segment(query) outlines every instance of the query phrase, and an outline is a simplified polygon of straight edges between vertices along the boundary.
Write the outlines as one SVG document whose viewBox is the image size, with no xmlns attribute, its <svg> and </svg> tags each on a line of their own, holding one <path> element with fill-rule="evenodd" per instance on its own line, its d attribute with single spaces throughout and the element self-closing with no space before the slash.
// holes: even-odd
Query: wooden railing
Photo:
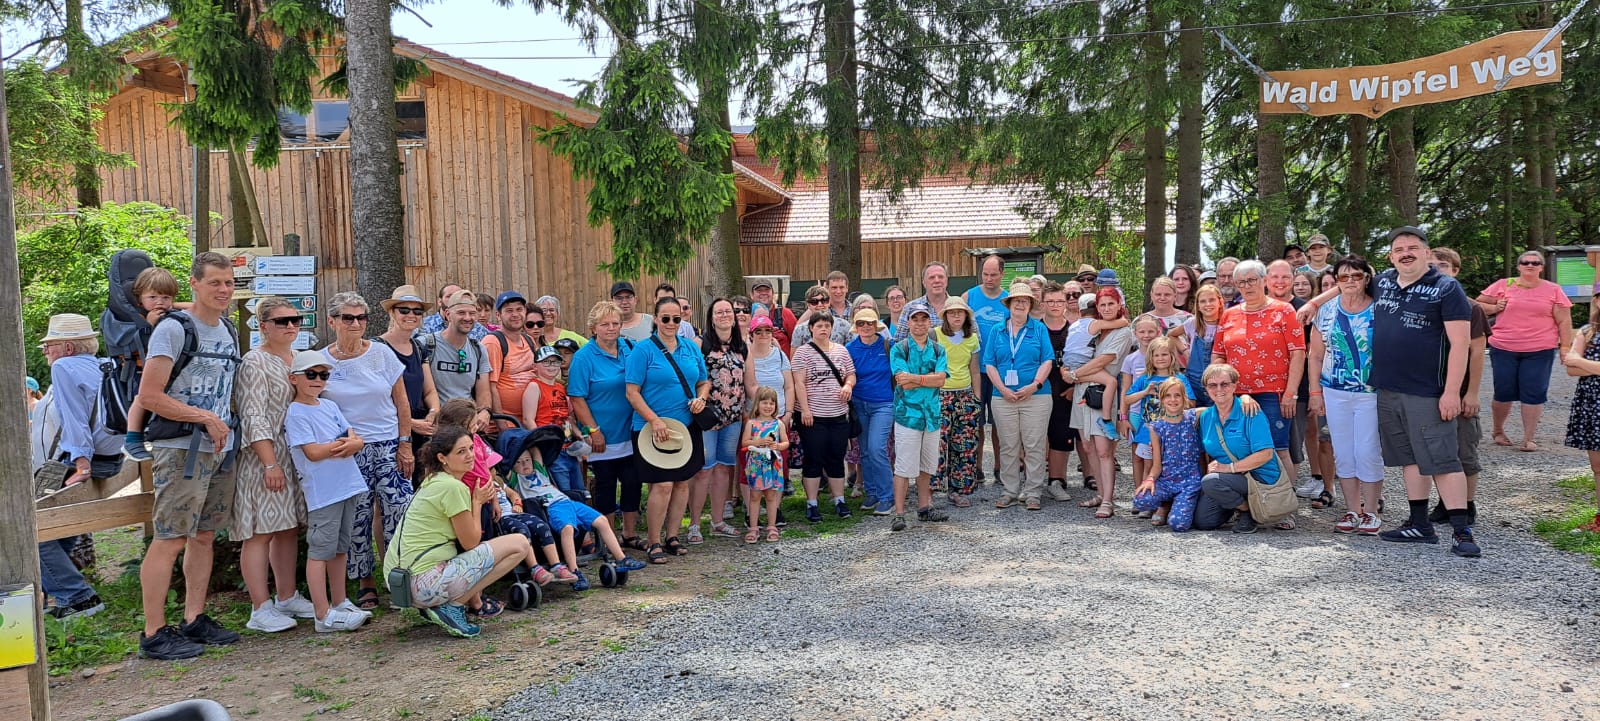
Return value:
<svg viewBox="0 0 1600 721">
<path fill-rule="evenodd" d="M 124 463 L 123 471 L 109 479 L 94 479 L 65 488 L 36 500 L 37 541 L 41 542 L 143 523 L 147 537 L 152 533 L 150 523 L 153 505 L 153 485 L 149 463 L 130 463 Z M 116 495 L 135 482 L 139 484 L 139 493 Z"/>
</svg>

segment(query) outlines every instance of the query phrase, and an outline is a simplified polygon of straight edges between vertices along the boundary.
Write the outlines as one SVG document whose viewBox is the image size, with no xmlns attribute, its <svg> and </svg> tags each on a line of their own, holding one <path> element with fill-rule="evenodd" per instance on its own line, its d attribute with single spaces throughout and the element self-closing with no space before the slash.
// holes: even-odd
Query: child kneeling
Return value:
<svg viewBox="0 0 1600 721">
<path fill-rule="evenodd" d="M 1192 527 L 1194 513 L 1201 492 L 1200 439 L 1195 412 L 1187 394 L 1187 386 L 1182 376 L 1168 378 L 1156 386 L 1156 395 L 1160 402 L 1160 416 L 1146 421 L 1153 456 L 1145 477 L 1135 490 L 1134 505 L 1136 511 L 1157 513 L 1151 525 L 1167 525 L 1175 532 L 1186 532 Z M 1170 509 L 1165 516 L 1159 515 L 1159 508 L 1170 503 Z"/>
<path fill-rule="evenodd" d="M 295 466 L 302 483 L 307 506 L 307 581 L 315 616 L 314 628 L 317 632 L 354 631 L 370 619 L 371 614 L 349 602 L 346 591 L 346 563 L 357 511 L 369 492 L 354 457 L 365 445 L 334 402 L 318 397 L 328 384 L 331 366 L 321 352 L 306 350 L 294 355 L 290 378 L 296 394 L 286 413 L 284 425 Z"/>
</svg>

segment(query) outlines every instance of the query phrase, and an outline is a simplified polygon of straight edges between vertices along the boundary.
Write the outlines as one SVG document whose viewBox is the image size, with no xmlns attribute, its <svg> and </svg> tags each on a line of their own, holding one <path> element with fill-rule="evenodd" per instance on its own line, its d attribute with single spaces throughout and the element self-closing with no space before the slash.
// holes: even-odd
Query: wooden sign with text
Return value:
<svg viewBox="0 0 1600 721">
<path fill-rule="evenodd" d="M 1562 78 L 1561 35 L 1557 35 L 1544 47 L 1535 49 L 1548 30 L 1538 29 L 1507 33 L 1437 55 L 1393 64 L 1331 69 L 1268 72 L 1273 81 L 1260 80 L 1262 114 L 1308 114 L 1316 116 L 1359 114 L 1375 118 L 1395 109 L 1461 99 L 1509 89 L 1559 82 Z"/>
</svg>

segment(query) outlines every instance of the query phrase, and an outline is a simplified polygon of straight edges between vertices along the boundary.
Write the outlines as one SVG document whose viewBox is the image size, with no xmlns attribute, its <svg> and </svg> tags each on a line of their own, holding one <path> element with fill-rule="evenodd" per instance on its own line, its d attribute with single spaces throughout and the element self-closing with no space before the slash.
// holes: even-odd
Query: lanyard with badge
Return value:
<svg viewBox="0 0 1600 721">
<path fill-rule="evenodd" d="M 1026 341 L 1029 329 L 1026 323 L 1018 334 L 1008 334 L 1008 343 L 1010 347 L 1010 361 L 1014 366 L 1006 371 L 1003 382 L 1008 386 L 1017 386 L 1021 385 L 1015 365 L 1018 352 Z"/>
</svg>

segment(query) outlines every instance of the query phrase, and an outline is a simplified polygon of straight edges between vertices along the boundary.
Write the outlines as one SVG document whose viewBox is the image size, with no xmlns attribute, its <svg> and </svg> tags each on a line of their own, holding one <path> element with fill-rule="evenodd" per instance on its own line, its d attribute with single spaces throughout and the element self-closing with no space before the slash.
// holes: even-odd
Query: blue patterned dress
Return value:
<svg viewBox="0 0 1600 721">
<path fill-rule="evenodd" d="M 1161 455 L 1161 473 L 1156 480 L 1154 492 L 1148 495 L 1136 496 L 1133 505 L 1139 512 L 1154 511 L 1165 503 L 1171 503 L 1167 523 L 1173 532 L 1186 532 L 1192 527 L 1194 512 L 1201 492 L 1200 453 L 1200 442 L 1195 409 L 1187 409 L 1179 422 L 1169 422 L 1158 417 L 1145 425 L 1159 440 Z"/>
<path fill-rule="evenodd" d="M 784 485 L 783 473 L 778 468 L 776 450 L 751 447 L 746 449 L 745 478 L 747 484 L 753 491 L 782 490 Z M 763 437 L 775 441 L 779 440 L 778 433 L 778 419 L 764 421 L 750 421 L 757 437 Z"/>
</svg>

